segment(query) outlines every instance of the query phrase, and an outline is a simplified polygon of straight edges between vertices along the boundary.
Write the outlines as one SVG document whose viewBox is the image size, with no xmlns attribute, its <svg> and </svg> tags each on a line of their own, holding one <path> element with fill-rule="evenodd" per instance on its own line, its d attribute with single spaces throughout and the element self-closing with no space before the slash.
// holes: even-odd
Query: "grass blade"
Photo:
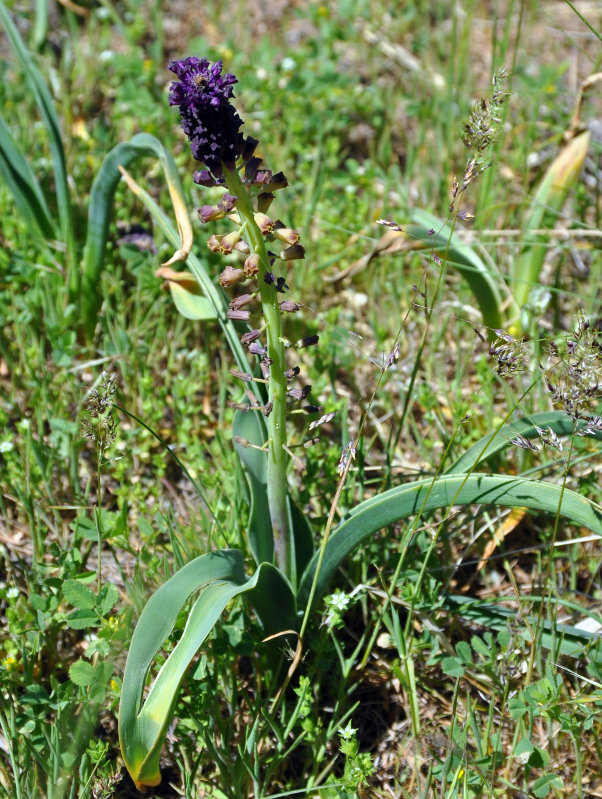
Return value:
<svg viewBox="0 0 602 799">
<path fill-rule="evenodd" d="M 76 298 L 79 290 L 79 272 L 76 261 L 76 247 L 73 218 L 68 185 L 66 162 L 60 127 L 51 95 L 42 76 L 20 36 L 2 0 L 0 0 L 0 20 L 38 106 L 49 138 L 49 144 L 53 162 L 54 176 L 62 237 L 67 249 L 67 277 L 71 299 Z"/>
<path fill-rule="evenodd" d="M 0 114 L 0 172 L 4 178 L 12 194 L 16 205 L 22 217 L 30 231 L 34 236 L 46 239 L 55 239 L 57 235 L 54 222 L 38 180 L 12 137 L 3 117 Z"/>
</svg>

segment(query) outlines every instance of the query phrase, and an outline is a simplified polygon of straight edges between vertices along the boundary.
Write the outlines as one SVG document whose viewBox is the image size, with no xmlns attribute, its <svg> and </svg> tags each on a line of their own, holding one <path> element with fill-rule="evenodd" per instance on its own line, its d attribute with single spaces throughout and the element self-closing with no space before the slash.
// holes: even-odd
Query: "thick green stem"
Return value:
<svg viewBox="0 0 602 799">
<path fill-rule="evenodd" d="M 266 328 L 268 356 L 271 362 L 268 395 L 271 411 L 267 418 L 268 440 L 267 494 L 274 539 L 275 562 L 278 567 L 295 586 L 296 581 L 293 537 L 288 500 L 286 443 L 286 396 L 287 392 L 285 350 L 282 338 L 282 324 L 278 293 L 274 285 L 269 285 L 264 279 L 267 272 L 272 271 L 263 236 L 255 220 L 251 199 L 237 172 L 224 169 L 224 175 L 229 192 L 238 198 L 237 209 L 242 222 L 246 223 L 245 236 L 253 253 L 259 254 L 258 286 Z"/>
</svg>

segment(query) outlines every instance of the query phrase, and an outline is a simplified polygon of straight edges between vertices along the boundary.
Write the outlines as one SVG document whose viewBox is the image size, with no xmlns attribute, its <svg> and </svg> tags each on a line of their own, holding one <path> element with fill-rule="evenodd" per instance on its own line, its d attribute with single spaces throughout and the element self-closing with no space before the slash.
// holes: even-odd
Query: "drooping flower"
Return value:
<svg viewBox="0 0 602 799">
<path fill-rule="evenodd" d="M 171 83 L 169 94 L 169 103 L 179 107 L 182 128 L 190 141 L 192 153 L 195 159 L 204 164 L 214 177 L 222 177 L 222 164 L 233 169 L 237 158 L 244 152 L 245 140 L 239 129 L 243 123 L 231 102 L 233 95 L 233 86 L 237 81 L 236 77 L 229 73 L 222 74 L 222 61 L 211 63 L 206 59 L 193 56 L 170 62 L 168 67 L 179 79 Z M 201 171 L 198 175 L 206 181 L 210 176 Z"/>
</svg>

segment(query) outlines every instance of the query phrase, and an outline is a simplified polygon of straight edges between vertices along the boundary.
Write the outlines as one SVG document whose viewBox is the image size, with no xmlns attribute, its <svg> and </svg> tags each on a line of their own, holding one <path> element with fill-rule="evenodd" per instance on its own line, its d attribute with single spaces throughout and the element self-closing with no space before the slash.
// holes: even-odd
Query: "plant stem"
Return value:
<svg viewBox="0 0 602 799">
<path fill-rule="evenodd" d="M 271 362 L 268 389 L 268 401 L 272 404 L 271 411 L 267 418 L 268 442 L 267 495 L 274 540 L 275 563 L 290 581 L 292 585 L 296 585 L 295 563 L 292 530 L 288 500 L 286 443 L 286 394 L 287 390 L 285 352 L 282 336 L 282 321 L 276 287 L 265 282 L 266 273 L 272 271 L 263 236 L 254 218 L 254 211 L 249 194 L 238 173 L 224 168 L 224 176 L 229 192 L 238 198 L 237 209 L 242 222 L 246 225 L 246 237 L 253 253 L 259 254 L 259 269 L 257 280 L 266 328 L 268 356 Z"/>
</svg>

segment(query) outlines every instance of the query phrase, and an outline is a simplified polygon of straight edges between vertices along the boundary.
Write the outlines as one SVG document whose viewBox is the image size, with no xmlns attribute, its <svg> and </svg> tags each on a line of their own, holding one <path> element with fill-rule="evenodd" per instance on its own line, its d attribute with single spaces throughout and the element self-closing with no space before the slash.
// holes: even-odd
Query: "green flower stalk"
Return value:
<svg viewBox="0 0 602 799">
<path fill-rule="evenodd" d="M 183 129 L 190 140 L 193 156 L 207 168 L 194 173 L 194 181 L 203 186 L 223 185 L 227 190 L 219 204 L 202 206 L 198 213 L 202 223 L 228 218 L 238 227 L 231 233 L 211 236 L 207 244 L 212 251 L 227 255 L 236 252 L 248 255 L 242 269 L 227 266 L 220 277 L 220 284 L 225 288 L 250 280 L 256 281 L 257 289 L 234 298 L 230 304 L 229 318 L 241 321 L 250 321 L 254 301 L 259 298 L 263 320 L 260 329 L 246 332 L 240 340 L 257 359 L 268 387 L 266 404 L 258 408 L 242 403 L 235 403 L 237 410 L 249 412 L 259 410 L 265 415 L 268 435 L 267 448 L 267 497 L 273 534 L 275 563 L 292 583 L 296 584 L 294 545 L 287 481 L 288 451 L 286 421 L 288 399 L 295 397 L 287 383 L 286 344 L 282 330 L 282 313 L 295 313 L 302 306 L 281 297 L 289 291 L 284 277 L 273 274 L 274 263 L 292 261 L 305 257 L 298 233 L 266 215 L 276 191 L 289 185 L 282 173 L 275 174 L 261 166 L 261 160 L 253 155 L 258 141 L 249 137 L 245 139 L 239 129 L 243 123 L 231 103 L 236 78 L 230 74 L 223 75 L 221 62 L 212 64 L 205 59 L 190 57 L 168 65 L 178 78 L 170 86 L 170 103 L 179 107 Z M 267 241 L 281 246 L 279 253 L 267 249 Z M 259 340 L 265 336 L 265 345 Z"/>
</svg>

